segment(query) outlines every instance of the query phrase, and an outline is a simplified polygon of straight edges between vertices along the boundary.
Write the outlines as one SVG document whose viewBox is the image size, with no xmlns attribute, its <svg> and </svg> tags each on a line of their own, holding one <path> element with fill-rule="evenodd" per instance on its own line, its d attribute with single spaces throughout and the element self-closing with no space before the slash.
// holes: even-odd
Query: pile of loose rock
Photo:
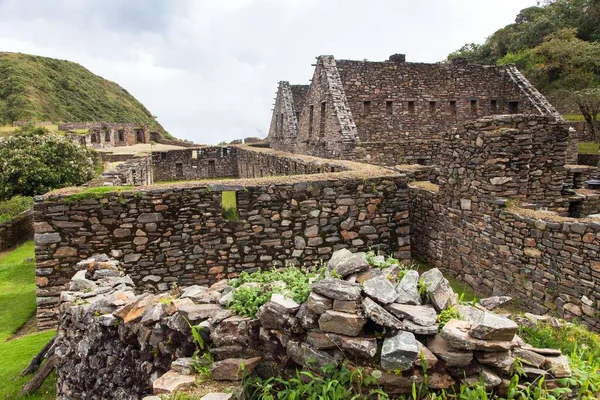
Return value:
<svg viewBox="0 0 600 400">
<path fill-rule="evenodd" d="M 522 371 L 530 381 L 544 375 L 549 386 L 555 384 L 555 378 L 570 376 L 568 359 L 554 349 L 537 349 L 527 345 L 516 335 L 518 327 L 512 320 L 489 310 L 511 299 L 498 297 L 481 300 L 479 305 L 459 304 L 458 297 L 440 271 L 435 269 L 422 273 L 388 262 L 381 256 L 369 260 L 365 254 L 341 250 L 334 253 L 328 264 L 329 277 L 314 283 L 307 301 L 300 305 L 291 299 L 283 281 L 270 283 L 278 292 L 258 310 L 256 318 L 235 316 L 226 306 L 233 297 L 233 289 L 225 280 L 208 287 L 194 286 L 156 295 L 147 294 L 135 295 L 132 281 L 119 273 L 117 264 L 103 255 L 80 263 L 70 289 L 62 294 L 61 317 L 57 340 L 59 396 L 76 397 L 85 392 L 89 398 L 101 398 L 109 392 L 112 398 L 134 398 L 146 393 L 150 385 L 155 395 L 185 389 L 195 382 L 194 369 L 206 361 L 191 358 L 196 348 L 190 326 L 197 326 L 214 360 L 209 366 L 214 380 L 237 381 L 250 372 L 264 377 L 281 374 L 284 368 L 301 366 L 319 373 L 324 366 L 347 359 L 351 366 L 363 367 L 390 394 L 409 392 L 414 383 L 425 383 L 435 389 L 448 389 L 460 383 L 484 382 L 487 387 L 502 392 L 508 385 L 512 368 L 517 358 L 523 363 Z M 450 319 L 440 328 L 447 315 L 460 317 Z"/>
</svg>

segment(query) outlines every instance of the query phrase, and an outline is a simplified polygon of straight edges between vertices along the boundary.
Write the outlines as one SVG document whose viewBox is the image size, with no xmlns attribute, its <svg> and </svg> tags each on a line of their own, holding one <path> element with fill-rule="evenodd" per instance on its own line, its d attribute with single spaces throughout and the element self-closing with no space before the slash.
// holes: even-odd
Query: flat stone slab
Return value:
<svg viewBox="0 0 600 400">
<path fill-rule="evenodd" d="M 363 290 L 368 296 L 382 304 L 388 304 L 393 302 L 397 299 L 397 294 L 394 286 L 384 275 L 380 275 L 373 278 L 364 281 L 363 286 Z"/>
<path fill-rule="evenodd" d="M 366 316 L 376 323 L 380 325 L 400 330 L 404 329 L 404 324 L 397 318 L 384 309 L 384 308 L 368 297 L 362 300 L 362 307 L 364 312 Z"/>
<path fill-rule="evenodd" d="M 225 308 L 218 304 L 195 304 L 193 305 L 184 305 L 179 308 L 179 312 L 191 322 L 199 321 L 207 319 L 219 311 Z"/>
<path fill-rule="evenodd" d="M 289 314 L 294 313 L 300 308 L 300 304 L 289 298 L 281 294 L 274 293 L 271 297 L 271 302 L 275 304 L 284 312 Z"/>
<path fill-rule="evenodd" d="M 175 371 L 169 371 L 157 379 L 153 383 L 153 394 L 157 395 L 160 394 L 168 394 L 172 393 L 176 391 L 185 389 L 191 386 L 195 383 L 196 379 L 194 376 L 181 374 Z"/>
<path fill-rule="evenodd" d="M 471 322 L 452 319 L 445 324 L 440 334 L 446 340 L 447 340 L 450 346 L 456 349 L 468 350 L 493 351 L 507 351 L 519 346 L 516 340 L 509 341 L 489 340 L 485 340 L 472 337 L 468 333 L 471 329 Z"/>
<path fill-rule="evenodd" d="M 403 320 L 404 327 L 403 331 L 404 330 L 412 333 L 418 335 L 436 335 L 439 330 L 438 324 L 427 326 L 423 326 L 415 323 L 409 320 Z"/>
<path fill-rule="evenodd" d="M 207 394 L 203 396 L 200 400 L 228 400 L 233 399 L 233 393 L 217 393 L 213 392 Z"/>
<path fill-rule="evenodd" d="M 421 326 L 430 326 L 437 323 L 437 313 L 434 307 L 430 305 L 416 305 L 398 304 L 394 303 L 385 307 L 387 311 L 399 318 L 405 318 L 410 320 Z"/>
<path fill-rule="evenodd" d="M 333 300 L 329 298 L 312 291 L 309 296 L 305 304 L 308 309 L 312 312 L 316 314 L 321 314 L 330 309 L 332 309 L 333 305 Z"/>
<path fill-rule="evenodd" d="M 329 310 L 322 314 L 318 321 L 319 327 L 322 331 L 336 333 L 348 336 L 358 336 L 366 322 L 366 319 L 359 315 L 346 313 L 330 310 Z"/>
<path fill-rule="evenodd" d="M 514 337 L 518 329 L 518 325 L 513 321 L 509 319 L 490 312 L 484 312 L 474 321 L 469 332 L 469 335 L 475 338 L 487 340 L 498 340 L 511 341 Z"/>
<path fill-rule="evenodd" d="M 330 278 L 326 278 L 313 284 L 312 290 L 318 294 L 336 300 L 360 300 L 362 291 L 360 285 L 348 282 L 340 279 Z"/>
<path fill-rule="evenodd" d="M 435 337 L 428 341 L 427 348 L 435 355 L 444 362 L 447 367 L 464 367 L 470 364 L 473 359 L 473 353 L 471 352 L 458 350 L 451 348 L 448 342 L 439 335 L 436 335 Z"/>
<path fill-rule="evenodd" d="M 254 369 L 262 359 L 261 357 L 255 357 L 247 359 L 239 358 L 232 358 L 221 361 L 214 362 L 211 367 L 212 373 L 212 379 L 217 380 L 237 381 L 242 379 L 246 375 L 252 373 Z"/>
</svg>

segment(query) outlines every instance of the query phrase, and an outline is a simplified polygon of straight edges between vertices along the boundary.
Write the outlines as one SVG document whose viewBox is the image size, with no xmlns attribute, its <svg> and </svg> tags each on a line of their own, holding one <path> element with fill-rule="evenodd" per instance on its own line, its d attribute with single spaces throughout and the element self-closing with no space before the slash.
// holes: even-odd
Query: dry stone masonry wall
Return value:
<svg viewBox="0 0 600 400">
<path fill-rule="evenodd" d="M 31 238 L 33 234 L 33 210 L 30 209 L 23 212 L 9 220 L 3 223 L 0 223 L 0 252 L 11 248 L 23 242 L 27 238 Z"/>
<path fill-rule="evenodd" d="M 232 277 L 242 272 L 286 263 L 311 264 L 321 258 L 326 259 L 338 248 L 348 248 L 354 251 L 378 248 L 403 260 L 410 259 L 407 182 L 404 175 L 382 170 L 363 178 L 360 170 L 353 176 L 346 172 L 322 175 L 308 179 L 298 176 L 295 183 L 286 183 L 288 178 L 262 183 L 247 184 L 241 181 L 230 181 L 225 184 L 197 184 L 184 187 L 156 186 L 134 191 L 120 191 L 98 195 L 50 194 L 36 199 L 35 211 L 38 300 L 38 319 L 41 326 L 52 325 L 55 320 L 59 294 L 74 273 L 73 266 L 80 260 L 98 253 L 108 253 L 117 258 L 136 284 L 164 291 L 173 283 L 184 285 L 213 282 L 223 277 Z M 223 192 L 235 192 L 236 210 L 234 217 L 223 211 Z"/>
<path fill-rule="evenodd" d="M 552 106 L 519 72 L 514 66 L 490 66 L 472 65 L 460 60 L 449 63 L 426 64 L 406 62 L 404 55 L 398 54 L 383 62 L 335 60 L 333 56 L 318 56 L 312 82 L 306 96 L 303 91 L 292 91 L 288 82 L 280 82 L 268 140 L 272 148 L 329 158 L 354 159 L 375 164 L 391 166 L 405 162 L 427 164 L 434 164 L 444 134 L 456 126 L 488 115 L 515 114 L 546 115 L 562 122 L 561 117 Z M 577 132 L 573 131 L 567 154 L 570 163 L 576 162 Z M 293 122 L 294 114 L 298 120 L 297 129 L 293 123 L 278 123 L 283 116 Z"/>
</svg>

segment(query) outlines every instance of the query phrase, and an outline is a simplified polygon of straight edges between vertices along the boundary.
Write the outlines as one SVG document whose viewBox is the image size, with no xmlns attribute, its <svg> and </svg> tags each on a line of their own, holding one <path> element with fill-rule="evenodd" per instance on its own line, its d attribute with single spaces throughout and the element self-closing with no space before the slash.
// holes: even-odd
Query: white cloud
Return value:
<svg viewBox="0 0 600 400">
<path fill-rule="evenodd" d="M 535 0 L 453 0 L 414 1 L 410 0 L 237 0 L 108 0 L 89 2 L 77 0 L 0 0 L 0 50 L 36 54 L 75 61 L 102 76 L 118 83 L 139 99 L 173 135 L 203 143 L 216 143 L 267 132 L 274 95 L 279 80 L 288 80 L 294 83 L 310 83 L 315 55 L 332 54 L 339 58 L 383 60 L 393 53 L 406 53 L 408 61 L 437 62 L 466 42 L 481 42 L 495 30 L 513 21 L 519 10 L 535 4 Z"/>
</svg>

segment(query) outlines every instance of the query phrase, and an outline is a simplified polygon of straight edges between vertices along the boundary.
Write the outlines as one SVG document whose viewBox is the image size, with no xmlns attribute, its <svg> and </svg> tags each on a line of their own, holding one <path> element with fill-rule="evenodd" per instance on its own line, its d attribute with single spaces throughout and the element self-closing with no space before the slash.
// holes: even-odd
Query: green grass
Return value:
<svg viewBox="0 0 600 400">
<path fill-rule="evenodd" d="M 132 191 L 135 187 L 131 185 L 125 185 L 123 186 L 111 186 L 91 187 L 70 195 L 65 198 L 65 203 L 75 203 L 83 200 L 90 199 L 99 199 L 104 197 L 110 193 L 118 193 L 126 191 Z"/>
<path fill-rule="evenodd" d="M 52 337 L 56 332 L 50 331 L 34 333 L 11 340 L 7 340 L 27 321 L 35 314 L 35 261 L 25 261 L 25 259 L 34 257 L 34 244 L 32 240 L 0 258 L 0 399 L 15 399 L 23 384 L 30 380 L 31 376 L 19 377 L 19 373 Z M 55 399 L 54 377 L 49 377 L 35 396 L 26 397 L 30 399 Z"/>
<path fill-rule="evenodd" d="M 600 148 L 600 143 L 594 142 L 579 142 L 578 145 L 578 153 L 581 154 L 597 154 Z"/>
<path fill-rule="evenodd" d="M 239 216 L 237 208 L 237 193 L 234 191 L 222 191 L 222 209 L 223 215 L 225 219 L 233 221 L 239 219 Z"/>
<path fill-rule="evenodd" d="M 579 114 L 564 114 L 563 117 L 566 121 L 572 122 L 576 122 L 585 121 L 585 119 L 583 115 Z M 598 120 L 600 120 L 600 114 L 598 114 L 597 117 Z"/>
</svg>

